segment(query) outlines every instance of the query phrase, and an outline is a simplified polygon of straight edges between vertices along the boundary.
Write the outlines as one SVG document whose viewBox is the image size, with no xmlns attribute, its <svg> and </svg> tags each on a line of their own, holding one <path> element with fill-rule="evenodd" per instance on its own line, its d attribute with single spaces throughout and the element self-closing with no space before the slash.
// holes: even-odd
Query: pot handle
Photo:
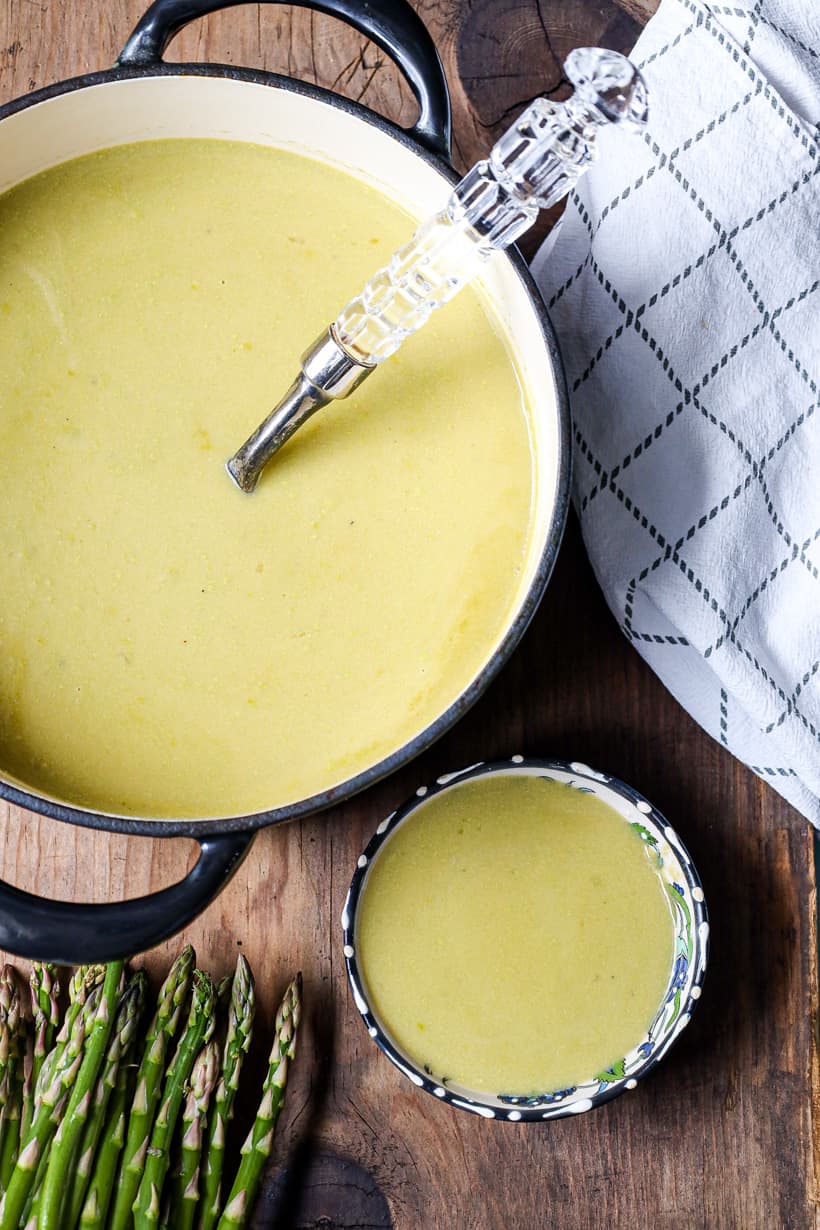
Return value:
<svg viewBox="0 0 820 1230">
<path fill-rule="evenodd" d="M 396 62 L 409 82 L 420 108 L 419 119 L 407 132 L 432 152 L 449 161 L 451 156 L 451 113 L 449 93 L 442 65 L 432 38 L 418 15 L 405 1 L 387 0 L 295 0 L 296 4 L 340 18 L 373 41 Z M 154 0 L 133 31 L 117 61 L 118 66 L 147 67 L 161 62 L 163 53 L 172 39 L 185 25 L 212 12 L 240 4 L 246 0 Z M 282 3 L 286 0 L 262 0 L 266 3 Z"/>
<path fill-rule="evenodd" d="M 71 903 L 43 899 L 0 882 L 0 946 L 17 956 L 68 965 L 105 962 L 133 955 L 155 946 L 179 931 L 201 913 L 228 882 L 243 860 L 253 840 L 253 833 L 244 832 L 200 839 L 200 857 L 189 875 L 178 883 L 145 897 L 109 904 Z"/>
</svg>

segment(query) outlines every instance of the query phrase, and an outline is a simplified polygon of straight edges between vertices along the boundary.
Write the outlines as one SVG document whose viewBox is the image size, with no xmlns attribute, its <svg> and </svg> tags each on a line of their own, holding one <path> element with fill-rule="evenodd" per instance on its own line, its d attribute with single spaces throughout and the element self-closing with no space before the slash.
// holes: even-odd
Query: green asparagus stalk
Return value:
<svg viewBox="0 0 820 1230">
<path fill-rule="evenodd" d="M 202 1050 L 194 1065 L 191 1075 L 189 1091 L 182 1117 L 181 1163 L 173 1187 L 171 1213 L 168 1222 L 176 1230 L 193 1230 L 198 1205 L 200 1168 L 204 1130 L 207 1124 L 208 1109 L 220 1071 L 220 1047 L 213 1038 Z"/>
<path fill-rule="evenodd" d="M 0 1190 L 5 1190 L 11 1177 L 19 1150 L 22 1106 L 23 1067 L 25 1052 L 25 1026 L 17 976 L 12 966 L 6 965 L 0 973 L 0 1068 L 2 1072 L 0 1079 Z"/>
<path fill-rule="evenodd" d="M 233 1116 L 234 1106 L 242 1066 L 250 1044 L 255 1010 L 255 995 L 253 977 L 247 960 L 240 955 L 233 978 L 228 1016 L 228 1028 L 223 1057 L 222 1074 L 217 1087 L 208 1127 L 208 1135 L 203 1151 L 202 1176 L 202 1193 L 197 1230 L 213 1230 L 219 1218 L 222 1178 L 225 1154 L 226 1133 Z"/>
<path fill-rule="evenodd" d="M 209 976 L 197 969 L 193 976 L 193 995 L 189 1019 L 172 1061 L 164 1084 L 162 1098 L 146 1154 L 144 1170 L 134 1206 L 134 1230 L 157 1230 L 160 1218 L 162 1192 L 170 1161 L 170 1150 L 184 1095 L 193 1064 L 202 1046 L 210 1040 L 214 1029 L 215 987 Z"/>
<path fill-rule="evenodd" d="M 27 1031 L 25 1042 L 25 1054 L 21 1092 L 21 1099 L 20 1140 L 24 1139 L 30 1128 L 33 1117 L 34 1103 L 34 1051 L 36 1044 L 36 1038 L 32 1032 Z"/>
<path fill-rule="evenodd" d="M 14 1083 L 15 1070 L 20 1057 L 19 1034 L 21 1022 L 21 1004 L 17 976 L 13 967 L 7 964 L 0 970 L 0 1116 L 9 1100 Z M 0 1117 L 0 1130 L 2 1132 L 2 1117 Z"/>
<path fill-rule="evenodd" d="M 88 1190 L 79 1224 L 82 1230 L 102 1230 L 105 1225 L 114 1191 L 119 1163 L 124 1146 L 136 1070 L 123 1060 L 119 1067 L 116 1086 L 111 1099 L 105 1124 L 101 1135 Z"/>
<path fill-rule="evenodd" d="M 42 1189 L 42 1179 L 44 1175 L 50 1150 L 49 1146 L 38 1167 L 35 1179 L 23 1217 L 23 1222 L 28 1230 L 32 1227 L 37 1230 L 39 1218 L 40 1197 Z"/>
<path fill-rule="evenodd" d="M 72 1031 L 77 1020 L 86 1009 L 89 999 L 102 984 L 105 976 L 105 965 L 92 965 L 80 967 L 76 970 L 69 983 L 69 1004 L 61 1027 L 56 1036 L 52 1050 L 48 1053 L 42 1063 L 40 1072 L 34 1087 L 34 1117 L 36 1117 L 42 1092 L 51 1084 L 55 1073 L 60 1067 L 63 1054 Z"/>
<path fill-rule="evenodd" d="M 19 1152 L 23 1097 L 23 1056 L 22 1039 L 18 1035 L 17 1052 L 10 1061 L 7 1077 L 9 1086 L 7 1098 L 3 1113 L 3 1131 L 0 1146 L 0 1190 L 5 1190 L 11 1178 Z"/>
<path fill-rule="evenodd" d="M 105 1224 L 105 1216 L 101 1209 L 99 1193 L 93 1179 L 92 1179 L 82 1212 L 79 1224 L 80 1230 L 102 1230 Z"/>
<path fill-rule="evenodd" d="M 3 1030 L 0 1034 L 0 1085 L 5 1075 L 10 1057 L 14 1049 L 14 1036 L 19 1023 L 21 1008 L 18 979 L 15 969 L 7 963 L 0 971 L 0 1026 Z M 10 1024 L 14 1027 L 10 1030 L 6 1027 Z"/>
<path fill-rule="evenodd" d="M 56 976 L 56 969 L 53 965 L 34 962 L 31 969 L 30 984 L 33 1024 L 33 1051 L 31 1067 L 27 1073 L 24 1090 L 21 1138 L 25 1139 L 32 1122 L 34 1110 L 34 1093 L 46 1055 L 51 1051 L 59 1022 L 58 1000 L 60 988 Z"/>
<path fill-rule="evenodd" d="M 63 1207 L 67 1201 L 69 1181 L 89 1119 L 95 1089 L 105 1058 L 115 1021 L 115 1010 L 124 971 L 124 961 L 116 961 L 107 966 L 99 1005 L 92 1024 L 81 1066 L 71 1089 L 67 1108 L 54 1140 L 42 1190 L 39 1215 L 39 1230 L 61 1230 Z"/>
<path fill-rule="evenodd" d="M 50 1155 L 51 1144 L 49 1143 L 41 1155 L 23 1215 L 23 1222 L 27 1224 L 33 1214 L 39 1210 L 39 1199 Z M 86 1016 L 86 1025 L 90 1018 Z"/>
<path fill-rule="evenodd" d="M 13 1080 L 13 1086 L 5 1111 L 5 1128 L 0 1155 L 0 1191 L 5 1190 L 10 1180 L 19 1154 L 20 1138 L 20 1126 L 22 1114 L 22 1075 L 16 1075 Z"/>
<path fill-rule="evenodd" d="M 69 999 L 69 1006 L 61 1028 L 55 1039 L 55 1049 L 65 1045 L 72 1021 L 85 1006 L 89 997 L 96 988 L 102 986 L 106 975 L 107 968 L 103 963 L 78 967 L 70 980 L 68 989 Z"/>
<path fill-rule="evenodd" d="M 263 1095 L 255 1122 L 242 1148 L 240 1165 L 235 1180 L 218 1225 L 218 1230 L 239 1230 L 246 1226 L 257 1195 L 266 1162 L 271 1153 L 276 1123 L 284 1102 L 289 1066 L 295 1056 L 297 1032 L 301 1014 L 301 975 L 297 975 L 288 988 L 276 1016 L 276 1034 L 263 1089 Z"/>
<path fill-rule="evenodd" d="M 117 1082 L 120 1066 L 126 1062 L 136 1039 L 146 993 L 147 978 L 144 972 L 138 972 L 129 982 L 119 1000 L 114 1026 L 107 1048 L 101 1073 L 97 1082 L 89 1117 L 80 1141 L 73 1177 L 69 1176 L 70 1192 L 65 1205 L 68 1211 L 64 1224 L 71 1230 L 76 1226 L 80 1217 L 109 1103 Z"/>
<path fill-rule="evenodd" d="M 82 1063 L 84 1042 L 90 1022 L 86 1020 L 86 1014 L 81 1006 L 79 1011 L 73 1014 L 71 1028 L 50 1068 L 50 1077 L 43 1087 L 30 1132 L 23 1143 L 13 1172 L 0 1206 L 0 1230 L 18 1230 L 34 1185 L 40 1163 L 51 1143 L 68 1100 L 68 1092 L 76 1078 Z"/>
<path fill-rule="evenodd" d="M 191 985 L 195 954 L 190 944 L 182 951 L 172 967 L 160 991 L 156 1013 L 146 1037 L 117 1183 L 114 1207 L 110 1221 L 110 1230 L 130 1230 L 133 1224 L 132 1206 L 139 1187 L 165 1069 L 166 1053 L 175 1036 Z"/>
</svg>

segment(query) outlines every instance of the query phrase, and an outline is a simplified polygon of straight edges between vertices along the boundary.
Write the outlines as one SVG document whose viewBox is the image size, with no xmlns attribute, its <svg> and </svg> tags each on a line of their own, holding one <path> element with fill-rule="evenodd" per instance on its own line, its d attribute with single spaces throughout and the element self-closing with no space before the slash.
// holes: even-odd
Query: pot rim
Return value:
<svg viewBox="0 0 820 1230">
<path fill-rule="evenodd" d="M 504 760 L 485 761 L 439 776 L 433 783 L 419 787 L 417 792 L 380 822 L 357 863 L 341 914 L 346 972 L 353 1001 L 371 1039 L 393 1065 L 418 1088 L 450 1106 L 489 1119 L 516 1122 L 540 1122 L 573 1116 L 591 1110 L 636 1087 L 663 1059 L 677 1041 L 700 1000 L 709 957 L 710 930 L 708 910 L 699 873 L 684 843 L 665 817 L 644 795 L 618 777 L 592 769 L 585 763 L 516 755 Z M 514 774 L 545 777 L 593 794 L 612 806 L 605 793 L 613 794 L 630 808 L 631 819 L 621 813 L 624 823 L 639 826 L 639 835 L 659 859 L 656 873 L 669 892 L 675 924 L 690 937 L 686 946 L 677 932 L 664 998 L 643 1038 L 615 1066 L 571 1087 L 532 1095 L 493 1093 L 471 1090 L 436 1076 L 409 1056 L 394 1040 L 369 1003 L 366 985 L 357 957 L 356 921 L 361 895 L 375 858 L 402 823 L 431 798 L 476 778 Z"/>
<path fill-rule="evenodd" d="M 412 739 L 364 771 L 306 799 L 248 815 L 176 819 L 121 816 L 70 805 L 0 779 L 0 799 L 48 817 L 94 829 L 140 836 L 203 838 L 219 834 L 249 832 L 312 815 L 340 804 L 409 763 L 434 743 L 468 711 L 506 663 L 525 632 L 547 587 L 563 536 L 569 509 L 571 474 L 571 422 L 566 378 L 558 344 L 544 301 L 521 253 L 513 246 L 498 255 L 509 261 L 531 304 L 542 338 L 554 386 L 557 422 L 556 481 L 550 526 L 531 584 L 517 612 L 484 666 L 451 705 Z M 143 66 L 116 66 L 52 83 L 0 105 L 0 121 L 36 105 L 85 88 L 151 77 L 212 77 L 282 89 L 337 108 L 381 130 L 454 183 L 460 178 L 451 164 L 393 122 L 366 107 L 325 88 L 268 71 L 222 64 L 158 62 Z"/>
</svg>

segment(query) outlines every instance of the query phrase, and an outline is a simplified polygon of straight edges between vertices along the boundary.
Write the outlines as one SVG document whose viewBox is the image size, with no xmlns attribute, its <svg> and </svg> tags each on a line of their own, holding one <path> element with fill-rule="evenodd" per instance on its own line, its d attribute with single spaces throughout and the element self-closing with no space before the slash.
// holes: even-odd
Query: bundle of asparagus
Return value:
<svg viewBox="0 0 820 1230">
<path fill-rule="evenodd" d="M 274 1038 L 259 1108 L 230 1187 L 225 1178 L 226 1145 L 243 1063 L 251 1041 L 255 1008 L 254 981 L 247 961 L 240 955 L 234 974 L 216 987 L 209 976 L 195 967 L 195 953 L 189 945 L 180 953 L 163 984 L 146 1030 L 141 1029 L 149 998 L 145 973 L 128 973 L 123 962 L 78 968 L 69 981 L 67 1007 L 60 1021 L 58 973 L 53 966 L 34 963 L 30 977 L 31 1013 L 26 1014 L 20 977 L 9 964 L 0 971 L 0 1230 L 240 1230 L 248 1224 L 283 1103 L 290 1062 L 294 1059 L 301 1006 L 301 975 L 291 981 L 277 1013 Z"/>
</svg>

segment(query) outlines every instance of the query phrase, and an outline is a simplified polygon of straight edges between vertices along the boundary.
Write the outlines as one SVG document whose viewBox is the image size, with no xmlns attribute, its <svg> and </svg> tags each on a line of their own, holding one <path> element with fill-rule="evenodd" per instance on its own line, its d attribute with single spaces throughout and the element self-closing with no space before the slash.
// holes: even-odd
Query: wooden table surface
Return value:
<svg viewBox="0 0 820 1230">
<path fill-rule="evenodd" d="M 575 524 L 570 525 L 553 582 L 524 641 L 491 690 L 463 721 L 417 762 L 342 808 L 260 836 L 230 888 L 185 934 L 214 973 L 226 971 L 240 945 L 256 969 L 266 1022 L 291 970 L 304 970 L 307 1009 L 299 1062 L 257 1222 L 258 1226 L 482 1230 L 554 1227 L 563 1230 L 799 1230 L 820 1225 L 812 1129 L 815 995 L 813 862 L 805 821 L 694 725 L 622 638 L 593 581 Z M 347 995 L 338 917 L 355 859 L 377 822 L 424 780 L 478 758 L 517 752 L 580 759 L 630 780 L 656 802 L 682 834 L 701 871 L 714 924 L 711 969 L 698 1013 L 674 1053 L 638 1090 L 591 1114 L 543 1125 L 492 1124 L 446 1108 L 413 1088 L 371 1045 Z M 562 88 L 561 59 L 572 46 L 595 42 L 628 51 L 654 4 L 646 0 L 422 0 L 418 5 L 440 48 L 453 91 L 456 163 L 462 167 L 486 151 L 501 124 L 535 94 Z M 412 119 L 413 102 L 384 56 L 337 22 L 295 9 L 247 5 L 188 28 L 171 49 L 172 58 L 220 61 L 284 71 L 336 88 L 405 124 Z M 188 843 L 91 833 L 0 805 L 0 872 L 6 880 L 55 898 L 103 900 L 142 893 L 178 879 L 194 853 Z M 109 66 L 141 12 L 141 0 L 3 0 L 0 4 L 0 102 L 63 77 Z M 176 942 L 146 958 L 151 970 L 166 964 Z"/>
</svg>

